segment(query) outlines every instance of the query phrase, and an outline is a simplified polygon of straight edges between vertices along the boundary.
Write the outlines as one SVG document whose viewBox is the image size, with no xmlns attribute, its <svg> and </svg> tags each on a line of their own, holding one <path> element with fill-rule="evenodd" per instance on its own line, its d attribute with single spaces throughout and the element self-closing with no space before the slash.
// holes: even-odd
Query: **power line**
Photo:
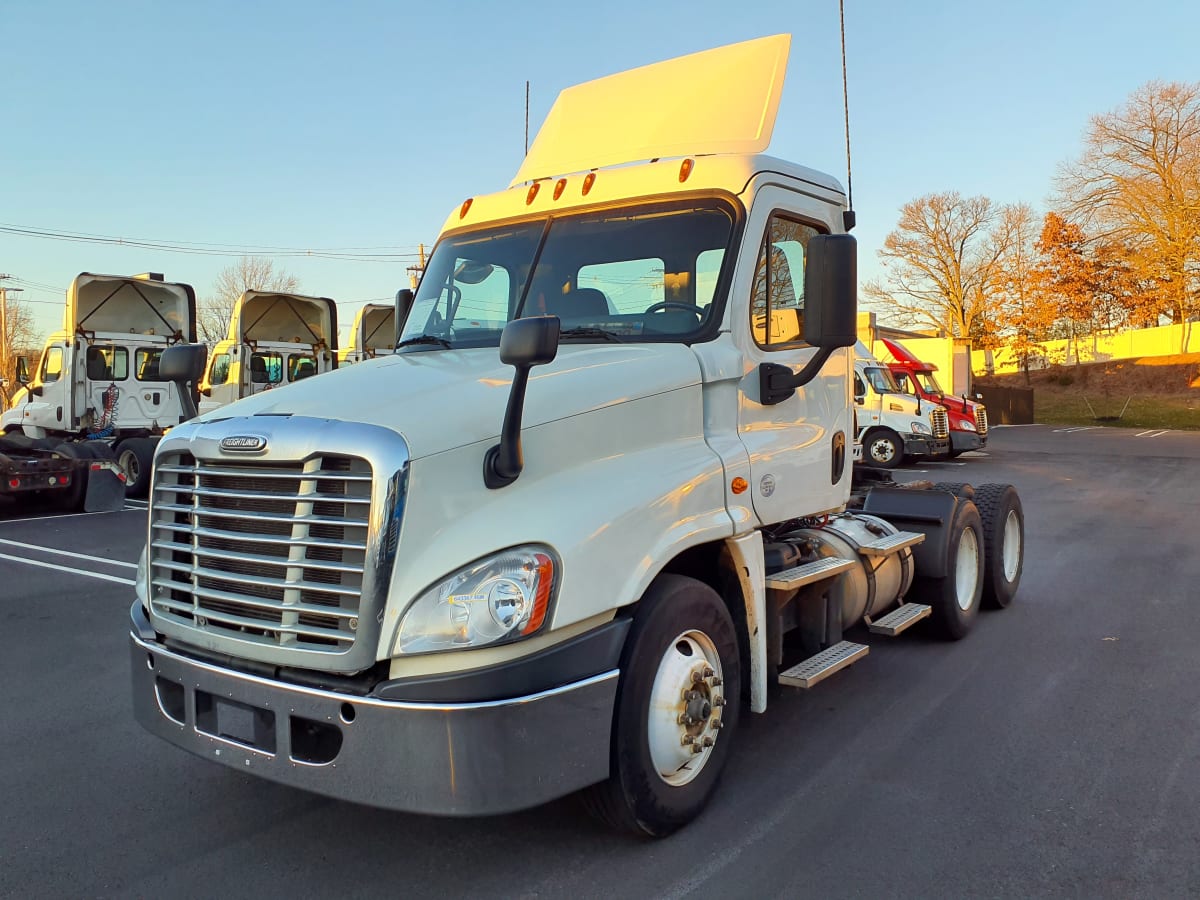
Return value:
<svg viewBox="0 0 1200 900">
<path fill-rule="evenodd" d="M 11 223 L 0 223 L 0 232 L 24 237 L 72 242 L 98 244 L 194 255 L 217 256 L 260 256 L 294 258 L 313 258 L 331 260 L 391 263 L 404 263 L 420 258 L 419 252 L 375 252 L 374 248 L 308 248 L 214 244 L 161 239 L 129 238 L 33 227 Z"/>
</svg>

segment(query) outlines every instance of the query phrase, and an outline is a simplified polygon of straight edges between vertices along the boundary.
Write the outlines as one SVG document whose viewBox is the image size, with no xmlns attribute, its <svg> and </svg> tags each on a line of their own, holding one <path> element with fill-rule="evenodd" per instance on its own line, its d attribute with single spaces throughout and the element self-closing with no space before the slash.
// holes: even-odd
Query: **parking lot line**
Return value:
<svg viewBox="0 0 1200 900">
<path fill-rule="evenodd" d="M 98 557 L 80 553 L 52 548 L 0 538 L 0 544 L 38 551 L 50 554 L 72 557 L 108 565 L 125 567 L 136 569 L 138 564 Z"/>
<path fill-rule="evenodd" d="M 35 560 L 0 553 L 0 559 L 9 560 L 15 562 L 99 579 L 131 586 L 135 584 L 134 580 L 106 574 Z"/>
</svg>

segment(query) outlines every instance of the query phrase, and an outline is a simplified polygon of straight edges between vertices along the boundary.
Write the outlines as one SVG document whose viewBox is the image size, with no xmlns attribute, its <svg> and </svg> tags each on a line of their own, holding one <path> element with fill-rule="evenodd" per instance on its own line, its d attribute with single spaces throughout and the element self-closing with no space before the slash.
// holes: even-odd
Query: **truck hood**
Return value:
<svg viewBox="0 0 1200 900">
<path fill-rule="evenodd" d="M 194 341 L 196 332 L 196 302 L 194 289 L 185 283 L 170 283 L 147 277 L 132 277 L 82 273 L 73 280 L 68 293 L 63 326 L 68 334 L 74 334 L 78 328 L 88 332 L 147 335 L 169 337 L 188 342 Z"/>
<path fill-rule="evenodd" d="M 470 349 L 407 353 L 379 358 L 243 399 L 198 418 L 200 423 L 254 415 L 301 415 L 335 420 L 367 422 L 390 428 L 405 436 L 413 460 L 498 436 L 510 392 L 514 368 L 500 363 L 497 348 Z M 700 384 L 701 372 L 697 358 L 688 346 L 680 344 L 576 345 L 562 345 L 554 362 L 531 370 L 522 422 L 526 428 L 628 401 Z"/>
</svg>

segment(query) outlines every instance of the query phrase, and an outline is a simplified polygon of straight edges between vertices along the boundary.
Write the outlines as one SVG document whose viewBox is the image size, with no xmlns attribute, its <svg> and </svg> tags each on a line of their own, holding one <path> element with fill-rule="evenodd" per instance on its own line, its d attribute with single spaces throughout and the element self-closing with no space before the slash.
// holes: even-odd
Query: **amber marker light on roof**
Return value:
<svg viewBox="0 0 1200 900">
<path fill-rule="evenodd" d="M 589 193 L 596 179 L 595 173 L 591 172 L 586 175 L 583 181 L 582 188 L 582 193 L 585 197 Z"/>
<path fill-rule="evenodd" d="M 746 479 L 740 476 L 734 478 L 731 483 L 731 489 L 734 495 L 744 493 L 748 488 L 748 483 Z"/>
<path fill-rule="evenodd" d="M 567 179 L 564 178 L 557 181 L 553 194 L 553 200 L 557 201 L 562 196 L 567 184 Z"/>
<path fill-rule="evenodd" d="M 694 166 L 694 159 L 684 159 L 680 167 L 679 176 L 679 182 L 681 183 L 686 182 L 692 171 Z"/>
<path fill-rule="evenodd" d="M 540 182 L 534 182 L 530 187 L 527 193 L 526 200 L 526 205 L 531 205 L 536 197 L 540 187 Z"/>
<path fill-rule="evenodd" d="M 465 218 L 471 207 L 474 198 L 469 198 L 464 201 L 460 209 L 460 219 Z"/>
</svg>

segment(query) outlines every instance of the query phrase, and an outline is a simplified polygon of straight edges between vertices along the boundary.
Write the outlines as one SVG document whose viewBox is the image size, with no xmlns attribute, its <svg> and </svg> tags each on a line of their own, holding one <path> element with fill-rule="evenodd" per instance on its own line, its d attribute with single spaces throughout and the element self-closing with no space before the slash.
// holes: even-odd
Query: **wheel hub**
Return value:
<svg viewBox="0 0 1200 900">
<path fill-rule="evenodd" d="M 680 635 L 665 651 L 651 692 L 648 727 L 649 749 L 655 769 L 664 782 L 673 786 L 681 786 L 693 780 L 703 768 L 710 756 L 722 724 L 721 717 L 725 700 L 721 689 L 723 682 L 719 656 L 710 638 L 701 632 L 691 631 Z"/>
</svg>

